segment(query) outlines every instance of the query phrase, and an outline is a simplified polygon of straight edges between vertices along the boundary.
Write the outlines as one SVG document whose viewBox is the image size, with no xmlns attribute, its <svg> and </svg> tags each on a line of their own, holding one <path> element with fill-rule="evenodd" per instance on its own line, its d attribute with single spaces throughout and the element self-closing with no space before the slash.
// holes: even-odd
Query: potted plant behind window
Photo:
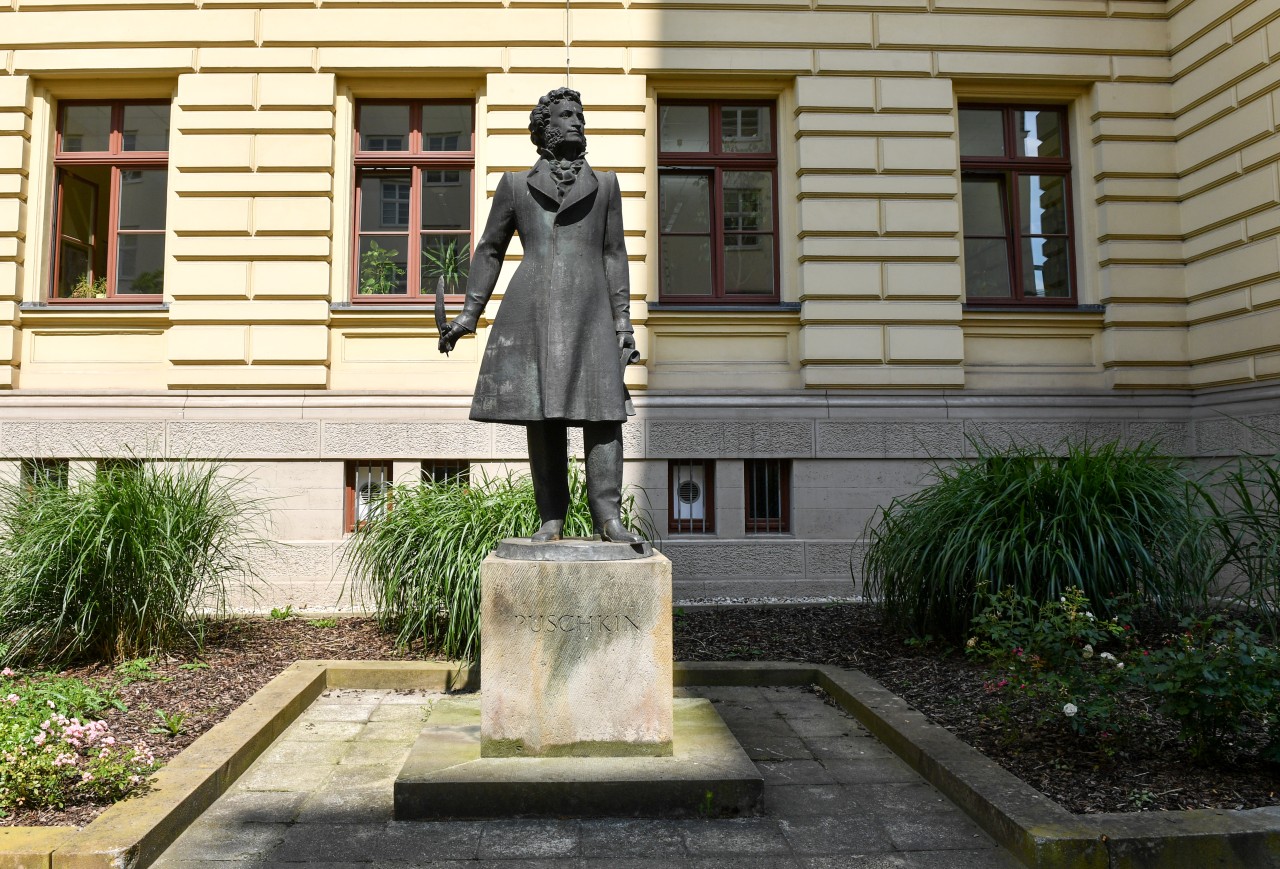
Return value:
<svg viewBox="0 0 1280 869">
<path fill-rule="evenodd" d="M 435 279 L 435 286 L 424 280 L 423 294 L 430 288 L 438 292 L 442 290 L 447 295 L 456 295 L 462 292 L 461 286 L 468 277 L 469 265 L 469 242 L 464 241 L 459 245 L 456 239 L 452 239 L 447 242 L 431 244 L 424 248 L 425 274 L 426 279 Z"/>
<path fill-rule="evenodd" d="M 380 247 L 376 241 L 371 241 L 368 249 L 361 257 L 359 284 L 357 291 L 359 295 L 375 295 L 394 294 L 399 292 L 399 281 L 403 279 L 406 273 L 394 260 L 399 255 L 399 251 Z"/>
</svg>

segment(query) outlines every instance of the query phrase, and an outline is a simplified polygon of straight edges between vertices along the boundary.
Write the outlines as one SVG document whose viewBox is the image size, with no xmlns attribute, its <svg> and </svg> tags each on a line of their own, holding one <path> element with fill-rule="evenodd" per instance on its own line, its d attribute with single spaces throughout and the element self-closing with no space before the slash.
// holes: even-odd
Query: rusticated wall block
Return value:
<svg viewBox="0 0 1280 869">
<path fill-rule="evenodd" d="M 817 455 L 824 458 L 863 456 L 877 457 L 890 456 L 946 458 L 960 455 L 963 449 L 963 424 L 958 422 L 883 421 L 824 421 L 817 424 Z"/>
<path fill-rule="evenodd" d="M 241 458 L 317 458 L 320 451 L 320 426 L 318 422 L 263 422 L 243 419 L 168 423 L 168 455 L 175 457 L 201 458 L 218 457 Z"/>
<path fill-rule="evenodd" d="M 325 422 L 323 433 L 323 453 L 324 457 L 441 458 L 487 458 L 491 453 L 490 427 L 482 423 L 460 422 Z"/>
</svg>

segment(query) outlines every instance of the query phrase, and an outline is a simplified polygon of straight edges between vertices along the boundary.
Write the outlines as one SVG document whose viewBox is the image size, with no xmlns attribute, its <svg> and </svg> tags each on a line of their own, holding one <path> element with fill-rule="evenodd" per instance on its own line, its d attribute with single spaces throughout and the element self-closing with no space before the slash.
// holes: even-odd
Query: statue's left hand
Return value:
<svg viewBox="0 0 1280 869">
<path fill-rule="evenodd" d="M 618 345 L 620 350 L 636 350 L 636 345 L 633 333 L 629 332 L 617 332 Z"/>
</svg>

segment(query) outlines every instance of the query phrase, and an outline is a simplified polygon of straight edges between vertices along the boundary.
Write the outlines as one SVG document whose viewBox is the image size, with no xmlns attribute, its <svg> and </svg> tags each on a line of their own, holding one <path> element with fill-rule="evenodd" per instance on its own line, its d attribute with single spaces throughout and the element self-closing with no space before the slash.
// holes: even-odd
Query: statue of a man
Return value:
<svg viewBox="0 0 1280 869">
<path fill-rule="evenodd" d="M 439 350 L 448 352 L 462 335 L 475 331 L 478 318 L 494 290 L 512 234 L 519 232 L 523 255 L 494 320 L 477 381 L 470 416 L 471 420 L 524 425 L 541 526 L 532 539 L 536 542 L 559 540 L 569 505 L 567 427 L 580 425 L 584 434 L 588 499 L 595 530 L 604 540 L 634 544 L 642 541 L 622 525 L 620 510 L 623 463 L 621 425 L 633 411 L 623 379 L 623 364 L 636 355 L 629 309 L 629 281 L 618 179 L 613 172 L 594 172 L 587 162 L 581 94 L 561 87 L 540 98 L 530 115 L 529 129 L 540 158 L 529 172 L 506 172 L 498 183 L 485 230 L 475 249 L 463 311 L 440 335 Z"/>
</svg>

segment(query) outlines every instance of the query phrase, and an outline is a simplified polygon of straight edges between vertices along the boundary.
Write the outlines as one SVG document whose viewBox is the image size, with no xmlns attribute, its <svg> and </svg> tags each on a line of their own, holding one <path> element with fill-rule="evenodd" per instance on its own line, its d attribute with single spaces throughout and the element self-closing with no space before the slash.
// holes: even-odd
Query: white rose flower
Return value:
<svg viewBox="0 0 1280 869">
<path fill-rule="evenodd" d="M 1071 717 L 1077 714 L 1078 710 L 1077 706 L 1072 703 L 1066 703 L 1063 708 L 1063 712 L 1067 717 Z"/>
<path fill-rule="evenodd" d="M 1091 644 L 1086 644 L 1083 648 L 1082 652 L 1082 656 L 1086 659 L 1093 657 L 1094 652 L 1093 648 Z"/>
<path fill-rule="evenodd" d="M 1115 660 L 1115 656 L 1108 652 L 1102 652 L 1099 656 L 1101 660 L 1107 661 L 1111 661 Z"/>
</svg>

